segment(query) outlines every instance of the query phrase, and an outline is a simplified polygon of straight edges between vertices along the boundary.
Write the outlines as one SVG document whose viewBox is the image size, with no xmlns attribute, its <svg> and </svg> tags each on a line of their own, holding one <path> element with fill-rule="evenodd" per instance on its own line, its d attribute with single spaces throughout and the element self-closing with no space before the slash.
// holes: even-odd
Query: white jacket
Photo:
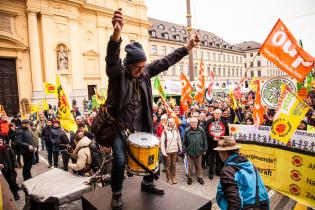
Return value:
<svg viewBox="0 0 315 210">
<path fill-rule="evenodd" d="M 73 164 L 74 163 L 69 163 L 68 165 L 69 169 L 76 170 L 74 171 L 78 171 L 82 170 L 88 163 L 90 165 L 92 162 L 91 152 L 89 146 L 90 145 L 92 141 L 87 137 L 83 137 L 78 143 L 75 150 L 73 155 L 71 156 L 73 157 L 77 157 L 77 162 Z"/>
<path fill-rule="evenodd" d="M 170 153 L 181 152 L 182 152 L 182 144 L 180 134 L 177 128 L 171 128 L 167 127 L 162 133 L 161 140 L 161 151 L 164 156 L 165 156 Z"/>
</svg>

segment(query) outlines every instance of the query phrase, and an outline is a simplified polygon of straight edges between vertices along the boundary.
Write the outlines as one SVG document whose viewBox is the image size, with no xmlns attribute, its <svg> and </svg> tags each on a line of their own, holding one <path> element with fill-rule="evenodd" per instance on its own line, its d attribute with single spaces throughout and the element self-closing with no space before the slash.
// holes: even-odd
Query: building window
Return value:
<svg viewBox="0 0 315 210">
<path fill-rule="evenodd" d="M 260 53 L 258 51 L 257 56 L 260 56 Z"/>
<path fill-rule="evenodd" d="M 194 65 L 194 75 L 197 76 L 198 74 L 198 70 L 197 65 Z"/>
<path fill-rule="evenodd" d="M 151 31 L 151 35 L 152 37 L 156 37 L 156 31 Z"/>
<path fill-rule="evenodd" d="M 206 60 L 210 60 L 210 53 L 208 51 L 206 54 Z"/>
<path fill-rule="evenodd" d="M 153 55 L 157 55 L 157 46 L 156 45 L 152 45 L 152 53 Z"/>
<path fill-rule="evenodd" d="M 251 62 L 250 65 L 250 67 L 254 67 L 253 62 Z"/>
<path fill-rule="evenodd" d="M 200 59 L 203 58 L 203 51 L 200 51 Z"/>
<path fill-rule="evenodd" d="M 176 74 L 176 65 L 173 65 L 172 68 L 172 75 L 175 76 Z"/>
<path fill-rule="evenodd" d="M 253 53 L 250 53 L 250 57 L 253 57 Z"/>
<path fill-rule="evenodd" d="M 235 69 L 232 69 L 232 77 L 236 76 L 235 75 Z"/>
<path fill-rule="evenodd" d="M 217 74 L 220 78 L 221 74 L 221 69 L 219 67 L 217 71 L 219 73 Z"/>
<path fill-rule="evenodd" d="M 245 61 L 244 66 L 246 69 L 247 67 L 247 63 Z"/>
<path fill-rule="evenodd" d="M 230 77 L 231 76 L 230 73 L 230 68 L 228 68 L 227 76 Z"/>
<path fill-rule="evenodd" d="M 210 66 L 208 66 L 207 69 L 208 76 L 210 76 L 211 70 Z"/>
<path fill-rule="evenodd" d="M 238 56 L 236 56 L 236 63 L 238 63 Z"/>
<path fill-rule="evenodd" d="M 218 72 L 216 72 L 216 68 L 214 66 L 213 68 L 214 76 L 218 76 Z"/>
<path fill-rule="evenodd" d="M 240 63 L 244 62 L 242 61 L 242 57 L 240 55 Z"/>
<path fill-rule="evenodd" d="M 162 55 L 165 56 L 166 54 L 166 46 L 162 46 Z"/>
<path fill-rule="evenodd" d="M 212 61 L 216 61 L 216 54 L 214 53 L 212 53 Z"/>
<path fill-rule="evenodd" d="M 257 72 L 257 76 L 260 77 L 261 77 L 261 71 L 259 69 Z"/>
<path fill-rule="evenodd" d="M 242 77 L 243 73 L 241 68 L 240 71 L 240 77 Z"/>
<path fill-rule="evenodd" d="M 168 33 L 164 33 L 163 36 L 165 39 L 169 39 L 169 34 Z"/>
<path fill-rule="evenodd" d="M 234 63 L 234 56 L 232 56 L 232 63 Z"/>
<path fill-rule="evenodd" d="M 251 77 L 254 77 L 254 71 L 251 71 Z"/>
<path fill-rule="evenodd" d="M 225 55 L 223 53 L 222 58 L 223 62 L 225 62 Z"/>
<path fill-rule="evenodd" d="M 225 68 L 223 68 L 223 77 L 227 76 L 226 75 Z"/>
<path fill-rule="evenodd" d="M 230 62 L 230 55 L 227 55 L 227 62 Z"/>
<path fill-rule="evenodd" d="M 237 68 L 236 71 L 236 76 L 239 76 L 238 72 L 239 73 L 238 69 Z"/>
<path fill-rule="evenodd" d="M 257 66 L 260 67 L 261 65 L 261 61 L 257 61 Z"/>
<path fill-rule="evenodd" d="M 222 58 L 221 54 L 218 54 L 218 60 L 220 63 L 221 60 L 221 56 Z"/>
<path fill-rule="evenodd" d="M 246 58 L 246 54 L 244 54 L 244 58 Z"/>
</svg>

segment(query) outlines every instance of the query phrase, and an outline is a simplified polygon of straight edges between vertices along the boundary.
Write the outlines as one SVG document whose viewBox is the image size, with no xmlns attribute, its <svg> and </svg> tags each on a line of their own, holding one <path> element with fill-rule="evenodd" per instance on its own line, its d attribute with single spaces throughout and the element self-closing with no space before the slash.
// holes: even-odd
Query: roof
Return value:
<svg viewBox="0 0 315 210">
<path fill-rule="evenodd" d="M 188 34 L 185 26 L 152 18 L 148 18 L 150 23 L 152 24 L 150 29 L 149 30 L 149 34 L 150 38 L 161 39 L 178 42 L 180 42 L 184 43 L 188 41 Z M 236 48 L 234 45 L 232 45 L 226 41 L 214 34 L 210 32 L 199 30 L 201 37 L 201 41 L 200 45 L 204 47 L 212 48 L 216 48 L 224 50 L 234 51 L 241 52 L 241 50 Z"/>
<path fill-rule="evenodd" d="M 245 51 L 258 49 L 260 48 L 262 44 L 254 41 L 244 41 L 244 42 L 237 44 L 234 45 L 234 46 L 242 51 Z"/>
</svg>

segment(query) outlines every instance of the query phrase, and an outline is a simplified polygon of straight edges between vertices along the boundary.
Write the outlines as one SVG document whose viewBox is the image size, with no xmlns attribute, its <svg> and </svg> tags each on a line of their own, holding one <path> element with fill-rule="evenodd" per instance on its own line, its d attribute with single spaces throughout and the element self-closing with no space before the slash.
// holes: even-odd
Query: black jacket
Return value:
<svg viewBox="0 0 315 210">
<path fill-rule="evenodd" d="M 125 66 L 119 57 L 120 53 L 120 48 L 121 42 L 116 42 L 110 39 L 107 49 L 106 66 L 106 73 L 109 79 L 108 90 L 107 96 L 106 105 L 108 109 L 118 120 L 122 121 L 122 116 L 119 115 L 119 113 L 123 113 L 124 107 L 130 102 L 133 92 L 132 76 L 128 72 Z M 173 53 L 168 55 L 161 59 L 154 61 L 146 66 L 143 73 L 139 78 L 140 82 L 140 87 L 143 91 L 144 95 L 144 104 L 146 116 L 144 116 L 144 121 L 152 133 L 152 118 L 153 114 L 152 107 L 152 95 L 151 78 L 166 70 L 171 66 L 179 61 L 188 54 L 188 50 L 184 47 L 176 49 Z"/>
<path fill-rule="evenodd" d="M 30 152 L 29 149 L 30 144 L 32 146 L 34 145 L 33 138 L 30 129 L 26 129 L 20 128 L 18 131 L 16 138 L 16 144 L 20 146 L 20 150 L 21 154 L 24 154 Z"/>
<path fill-rule="evenodd" d="M 15 157 L 15 155 L 13 151 L 9 146 L 4 146 L 6 147 L 1 150 L 0 151 L 0 164 L 3 164 L 4 166 L 4 167 L 1 171 L 3 172 L 1 173 L 15 174 L 15 170 L 14 169 L 18 167 Z M 13 176 L 12 177 L 13 179 Z"/>
<path fill-rule="evenodd" d="M 53 126 L 46 125 L 42 130 L 41 136 L 43 139 L 45 143 L 45 145 L 50 146 L 52 145 L 51 138 L 50 140 L 51 134 L 51 127 Z"/>
<path fill-rule="evenodd" d="M 62 131 L 60 127 L 53 127 L 51 130 L 51 134 L 50 139 L 52 143 L 52 151 L 54 152 L 58 152 L 59 150 L 59 145 L 61 140 L 60 137 L 61 137 Z"/>
</svg>

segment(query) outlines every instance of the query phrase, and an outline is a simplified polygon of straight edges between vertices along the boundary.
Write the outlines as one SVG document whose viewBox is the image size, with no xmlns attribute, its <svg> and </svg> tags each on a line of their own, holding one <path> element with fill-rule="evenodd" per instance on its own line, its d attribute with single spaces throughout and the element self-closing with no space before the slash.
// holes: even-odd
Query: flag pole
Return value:
<svg viewBox="0 0 315 210">
<path fill-rule="evenodd" d="M 192 29 L 191 20 L 192 16 L 191 11 L 190 0 L 186 0 L 186 4 L 187 14 L 186 16 L 187 20 L 187 26 L 188 40 L 190 40 L 192 36 Z M 193 80 L 194 82 L 194 77 L 193 60 L 193 50 L 189 51 L 189 75 L 191 83 Z"/>
</svg>

